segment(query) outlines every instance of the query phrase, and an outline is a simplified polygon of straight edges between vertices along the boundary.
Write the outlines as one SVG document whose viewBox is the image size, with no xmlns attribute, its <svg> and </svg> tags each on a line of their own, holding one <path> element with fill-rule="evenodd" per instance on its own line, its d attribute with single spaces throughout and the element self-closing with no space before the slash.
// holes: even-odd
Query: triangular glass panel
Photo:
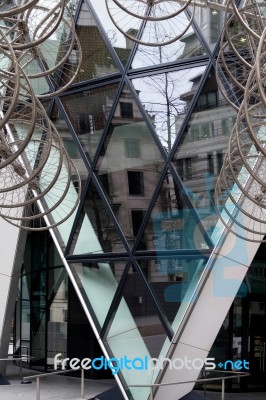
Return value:
<svg viewBox="0 0 266 400">
<path fill-rule="evenodd" d="M 73 95 L 63 96 L 61 100 L 66 112 L 77 135 L 85 153 L 89 158 L 93 159 L 104 129 L 117 92 L 118 84 L 111 84 L 106 86 L 89 90 L 87 89 Z"/>
<path fill-rule="evenodd" d="M 82 50 L 82 65 L 75 81 L 76 82 L 87 81 L 85 80 L 106 76 L 118 72 L 118 70 L 110 52 L 103 39 L 93 15 L 88 7 L 88 6 L 85 0 L 82 4 L 76 25 L 76 32 L 80 42 Z"/>
<path fill-rule="evenodd" d="M 81 187 L 82 189 L 88 178 L 88 170 L 84 163 L 84 162 L 76 142 L 72 134 L 67 125 L 63 114 L 58 107 L 55 101 L 50 116 L 50 118 L 57 130 L 66 151 L 75 166 L 75 171 L 73 168 L 71 175 L 71 182 L 64 207 L 66 208 L 68 204 L 74 204 L 79 201 L 78 197 L 77 188 L 79 185 L 79 181 L 78 174 L 81 181 Z M 55 235 L 56 235 L 62 249 L 65 249 L 68 242 L 77 211 L 77 207 L 70 216 L 54 230 Z M 56 209 L 52 216 L 54 221 L 60 220 L 60 210 Z M 57 196 L 57 192 L 53 192 L 53 196 Z M 46 201 L 49 200 L 48 196 Z"/>
<path fill-rule="evenodd" d="M 115 110 L 111 124 L 106 137 L 97 163 L 96 170 L 99 180 L 119 223 L 130 246 L 133 245 L 144 215 L 146 210 L 155 190 L 165 164 L 154 139 L 146 124 L 130 90 L 125 85 L 122 90 L 118 104 Z"/>
<path fill-rule="evenodd" d="M 186 33 L 179 39 L 170 44 L 168 44 L 161 46 L 148 46 L 139 44 L 132 63 L 132 69 L 141 68 L 145 66 L 158 65 L 164 63 L 175 62 L 179 60 L 204 55 L 206 53 L 199 40 L 197 34 L 192 25 L 191 24 Z M 189 19 L 184 12 L 171 20 L 173 20 L 170 25 L 168 19 L 156 24 L 154 23 L 147 23 L 142 36 L 141 40 L 145 42 L 146 41 L 160 42 L 164 40 L 164 38 L 170 38 L 173 36 L 173 32 L 180 33 L 180 29 L 184 28 L 188 23 Z"/>
<path fill-rule="evenodd" d="M 114 225 L 110 216 L 102 201 L 94 184 L 91 181 L 85 197 L 83 201 L 83 206 L 81 210 L 74 236 L 70 248 L 69 255 L 99 254 L 114 252 L 124 252 L 126 251 L 122 243 L 121 238 Z"/>
<path fill-rule="evenodd" d="M 207 258 L 202 258 L 199 253 L 199 258 L 189 258 L 189 256 L 180 256 L 158 257 L 152 260 L 143 260 L 138 262 L 149 284 L 152 288 L 157 300 L 172 326 L 176 324 L 176 319 L 179 308 L 189 292 L 194 293 L 206 263 Z M 188 303 L 190 298 L 186 298 Z"/>
<path fill-rule="evenodd" d="M 128 59 L 134 45 L 134 42 L 129 39 L 119 31 L 112 21 L 108 13 L 105 0 L 99 0 L 93 2 L 93 7 L 104 29 L 109 40 L 110 44 L 116 52 L 122 64 L 126 65 Z M 138 21 L 137 27 L 134 20 L 134 26 L 131 25 L 131 16 L 124 18 L 123 23 L 123 28 L 127 33 L 127 31 L 131 32 L 133 31 L 137 33 L 140 28 L 141 24 L 141 20 Z M 117 12 L 119 9 L 115 11 L 115 12 L 119 19 Z"/>
<path fill-rule="evenodd" d="M 166 151 L 170 151 L 178 135 L 180 127 L 186 115 L 190 103 L 197 89 L 199 81 L 198 77 L 202 75 L 206 67 L 202 66 L 201 67 L 189 68 L 172 72 L 166 72 L 162 74 L 155 75 L 134 79 L 132 82 L 147 113 L 153 124 L 159 138 Z"/>
<path fill-rule="evenodd" d="M 125 282 L 122 293 L 122 297 L 113 314 L 108 327 L 104 338 L 104 342 L 110 354 L 113 354 L 118 360 L 127 358 L 134 368 L 121 368 L 121 373 L 127 384 L 140 382 L 145 385 L 153 382 L 153 373 L 142 367 L 145 360 L 150 360 L 150 358 L 158 358 L 164 346 L 169 344 L 169 340 L 162 324 L 160 320 L 155 306 L 150 294 L 144 284 L 143 279 L 138 272 L 131 270 L 128 275 Z M 147 399 L 147 393 L 150 393 L 150 388 L 130 388 L 135 399 Z M 133 361 L 136 357 L 138 360 Z"/>
<path fill-rule="evenodd" d="M 188 207 L 181 190 L 177 185 L 170 172 L 168 170 L 166 176 L 163 182 L 145 228 L 139 244 L 136 250 L 152 250 L 157 252 L 164 251 L 171 251 L 181 249 L 207 249 L 209 247 L 202 233 L 197 219 L 192 209 Z"/>
<path fill-rule="evenodd" d="M 208 74 L 207 78 L 199 96 L 187 128 L 174 156 L 172 162 L 183 183 L 185 189 L 193 205 L 209 233 L 211 234 L 217 221 L 216 208 L 215 210 L 214 197 L 215 185 L 222 167 L 224 155 L 227 149 L 229 137 L 236 120 L 236 111 L 224 101 L 218 90 L 215 78 L 215 73 L 212 69 Z"/>
<path fill-rule="evenodd" d="M 106 261 L 90 262 L 91 261 L 80 263 L 70 264 L 70 267 L 76 282 L 82 294 L 85 303 L 90 311 L 95 323 L 96 323 L 102 328 L 111 304 L 116 293 L 119 281 L 126 266 L 127 261 L 123 261 L 105 260 Z"/>
<path fill-rule="evenodd" d="M 223 11 L 213 8 L 209 7 L 195 7 L 195 11 L 194 20 L 198 27 L 201 33 L 209 46 L 210 50 L 213 51 L 216 45 L 219 40 L 221 33 L 224 27 L 224 20 L 225 14 Z"/>
</svg>

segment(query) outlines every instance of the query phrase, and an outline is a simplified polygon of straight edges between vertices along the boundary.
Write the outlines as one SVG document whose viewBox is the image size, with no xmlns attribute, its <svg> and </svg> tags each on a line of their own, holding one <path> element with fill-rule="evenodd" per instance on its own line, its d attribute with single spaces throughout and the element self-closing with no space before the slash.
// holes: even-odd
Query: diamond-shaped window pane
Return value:
<svg viewBox="0 0 266 400">
<path fill-rule="evenodd" d="M 139 261 L 139 264 L 155 295 L 168 320 L 173 327 L 176 328 L 178 324 L 179 318 L 178 312 L 181 306 L 187 305 L 198 284 L 200 278 L 206 263 L 206 258 L 190 258 L 187 256 L 172 256 L 167 258 L 162 257 L 152 260 L 147 260 Z"/>
<path fill-rule="evenodd" d="M 141 369 L 141 365 L 144 366 L 145 359 L 149 361 L 153 357 L 158 357 L 162 354 L 165 355 L 165 349 L 167 349 L 170 343 L 163 326 L 158 316 L 156 308 L 150 295 L 145 287 L 143 280 L 137 272 L 130 270 L 125 282 L 121 299 L 112 317 L 105 336 L 104 342 L 110 354 L 112 354 L 118 359 L 126 357 L 131 362 L 136 358 L 135 364 L 136 368 L 122 368 L 120 372 L 126 385 L 135 384 L 144 384 L 148 385 L 154 382 L 156 375 L 154 370 L 146 368 Z M 139 388 L 128 388 L 135 400 L 146 400 L 150 392 L 150 388 L 143 387 Z"/>
<path fill-rule="evenodd" d="M 95 323 L 102 327 L 116 292 L 118 284 L 122 275 L 124 269 L 126 265 L 126 261 L 113 261 L 100 262 L 87 262 L 71 264 L 70 266 L 76 282 L 82 294 L 84 301 L 91 313 L 94 317 Z"/>
<path fill-rule="evenodd" d="M 107 210 L 103 204 L 101 199 L 95 186 L 91 183 L 87 191 L 74 236 L 70 248 L 70 255 L 96 254 L 100 254 L 108 252 L 125 252 L 125 249 L 122 243 L 120 236 L 117 231 Z"/>
<path fill-rule="evenodd" d="M 134 243 L 145 213 L 159 181 L 161 173 L 165 165 L 160 152 L 154 139 L 145 122 L 134 98 L 128 87 L 124 87 L 121 93 L 119 101 L 97 162 L 96 170 L 98 178 L 107 197 L 110 205 L 131 247 Z"/>
<path fill-rule="evenodd" d="M 195 214 L 188 206 L 180 188 L 178 187 L 169 171 L 168 171 L 157 198 L 151 213 L 137 249 L 142 250 L 146 249 L 156 251 L 173 251 L 179 249 L 189 249 L 194 250 L 207 249 L 209 247 L 204 237 L 200 226 Z"/>
</svg>

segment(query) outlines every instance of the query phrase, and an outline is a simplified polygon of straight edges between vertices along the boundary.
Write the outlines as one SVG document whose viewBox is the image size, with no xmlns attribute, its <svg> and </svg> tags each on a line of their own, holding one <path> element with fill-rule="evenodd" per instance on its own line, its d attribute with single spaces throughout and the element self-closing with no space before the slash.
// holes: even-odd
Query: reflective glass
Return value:
<svg viewBox="0 0 266 400">
<path fill-rule="evenodd" d="M 146 249 L 148 250 L 163 251 L 168 250 L 172 251 L 178 249 L 206 249 L 208 246 L 199 227 L 199 224 L 192 211 L 187 205 L 181 191 L 175 182 L 169 171 L 168 171 L 157 198 L 137 249 L 142 250 Z"/>
<path fill-rule="evenodd" d="M 166 150 L 170 151 L 179 132 L 180 127 L 183 121 L 190 103 L 197 89 L 199 80 L 196 78 L 204 72 L 205 67 L 196 67 L 173 72 L 139 78 L 132 81 L 134 86 L 138 93 L 140 99 L 149 117 L 152 121 L 158 136 Z"/>
<path fill-rule="evenodd" d="M 214 9 L 206 7 L 195 7 L 194 20 L 198 26 L 201 33 L 209 46 L 209 48 L 213 51 L 219 39 L 221 33 L 223 29 L 224 17 L 225 13 L 219 10 Z"/>
<path fill-rule="evenodd" d="M 86 194 L 75 233 L 70 248 L 70 254 L 76 255 L 85 254 L 99 254 L 107 252 L 124 252 L 125 250 L 120 237 L 116 229 L 108 212 L 105 208 L 95 186 L 91 183 Z"/>
<path fill-rule="evenodd" d="M 108 13 L 106 6 L 105 0 L 100 0 L 96 1 L 93 1 L 93 6 L 100 21 L 105 31 L 111 45 L 114 49 L 123 65 L 127 63 L 128 58 L 134 45 L 132 41 L 124 36 L 116 27 L 111 20 Z M 137 26 L 133 26 L 129 25 L 127 30 L 133 29 L 137 32 L 140 27 L 141 21 Z M 127 24 L 131 19 L 130 15 L 129 18 L 125 18 L 123 22 Z"/>
<path fill-rule="evenodd" d="M 82 63 L 81 68 L 74 82 L 78 82 L 109 75 L 118 72 L 118 70 L 112 57 L 102 37 L 95 20 L 85 0 L 82 5 L 76 26 L 76 32 L 80 42 L 82 50 Z"/>
<path fill-rule="evenodd" d="M 138 45 L 138 47 L 132 63 L 132 69 L 141 68 L 145 66 L 158 65 L 165 63 L 174 62 L 186 58 L 194 57 L 199 56 L 206 54 L 202 46 L 192 25 L 191 25 L 186 33 L 179 39 L 173 43 L 167 45 L 161 46 L 152 46 Z M 179 17 L 179 23 L 183 24 L 187 23 L 188 19 L 184 13 L 181 14 L 183 15 Z M 144 30 L 142 40 L 146 41 L 149 31 L 149 25 Z"/>
<path fill-rule="evenodd" d="M 114 101 L 118 86 L 118 84 L 112 84 L 104 87 L 91 90 L 86 90 L 72 95 L 61 97 L 62 103 L 81 144 L 85 153 L 92 159 L 93 159 L 103 132 L 108 117 Z"/>
<path fill-rule="evenodd" d="M 133 270 L 130 269 L 124 285 L 122 297 L 118 306 L 112 318 L 104 339 L 105 344 L 110 353 L 114 355 L 118 359 L 126 357 L 131 361 L 137 357 L 136 365 L 141 367 L 141 360 L 159 357 L 161 353 L 165 351 L 164 346 L 169 346 L 169 340 L 166 335 L 165 331 L 159 318 L 154 304 L 139 274 Z M 153 369 L 149 372 L 138 369 L 128 369 L 124 368 L 121 373 L 127 385 L 134 384 L 151 384 L 157 375 Z M 129 388 L 129 389 L 134 400 L 146 400 L 150 392 L 150 388 Z"/>
<path fill-rule="evenodd" d="M 202 90 L 183 139 L 180 144 L 173 158 L 173 163 L 180 177 L 195 208 L 207 230 L 212 233 L 217 221 L 217 215 L 215 210 L 214 197 L 215 185 L 223 163 L 224 155 L 227 149 L 230 134 L 236 119 L 236 113 L 234 109 L 223 100 L 219 92 L 216 84 L 214 70 L 209 75 Z"/>
<path fill-rule="evenodd" d="M 153 138 L 131 93 L 125 86 L 120 96 L 118 104 L 113 117 L 112 122 L 103 145 L 97 164 L 96 170 L 99 179 L 114 213 L 131 247 L 140 228 L 145 213 L 154 192 L 164 165 L 161 155 Z"/>
<path fill-rule="evenodd" d="M 193 292 L 197 285 L 206 262 L 205 258 L 190 258 L 187 256 L 180 256 L 175 258 L 174 256 L 166 258 L 158 257 L 153 260 L 143 260 L 138 262 L 156 297 L 171 325 L 176 325 L 176 321 L 178 317 L 178 311 L 182 303 L 187 301 L 188 304 L 187 292 L 193 293 Z"/>
<path fill-rule="evenodd" d="M 117 289 L 118 283 L 120 280 L 126 265 L 126 261 L 114 261 L 99 262 L 92 262 L 88 261 L 81 264 L 81 263 L 70 264 L 70 266 L 76 282 L 81 292 L 84 301 L 91 313 L 95 318 L 95 323 L 102 327 Z"/>
<path fill-rule="evenodd" d="M 59 110 L 56 104 L 55 104 L 50 117 L 55 126 L 56 127 L 64 146 L 69 156 L 73 161 L 79 173 L 82 187 L 88 176 L 88 171 L 84 163 L 75 141 L 66 123 L 62 114 Z M 54 231 L 57 237 L 62 248 L 64 249 L 68 241 L 69 236 L 74 222 L 77 210 L 77 208 L 65 222 L 59 225 Z M 68 200 L 72 204 L 76 203 L 77 197 L 77 175 L 73 174 L 71 177 L 72 180 L 69 191 L 66 197 L 66 204 Z M 54 221 L 60 219 L 60 211 L 56 210 L 53 214 Z"/>
</svg>

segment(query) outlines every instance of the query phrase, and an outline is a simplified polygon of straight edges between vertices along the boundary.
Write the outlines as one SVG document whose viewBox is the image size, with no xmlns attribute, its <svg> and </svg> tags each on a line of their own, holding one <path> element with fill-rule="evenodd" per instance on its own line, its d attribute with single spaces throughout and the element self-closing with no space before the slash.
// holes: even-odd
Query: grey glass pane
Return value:
<svg viewBox="0 0 266 400">
<path fill-rule="evenodd" d="M 190 103 L 198 87 L 199 79 L 204 71 L 206 67 L 197 67 L 183 70 L 135 79 L 132 82 L 147 113 L 153 124 L 158 136 L 166 150 L 170 151 L 176 139 Z"/>
<path fill-rule="evenodd" d="M 234 109 L 223 101 L 217 87 L 214 74 L 212 70 L 202 90 L 183 139 L 176 152 L 173 159 L 173 163 L 183 182 L 193 204 L 203 223 L 211 234 L 216 224 L 217 218 L 214 202 L 214 195 L 215 185 L 223 162 L 223 158 L 228 146 L 229 136 L 236 119 L 236 113 Z M 188 167 L 189 165 L 190 173 L 188 173 Z"/>
<path fill-rule="evenodd" d="M 149 249 L 147 250 L 163 251 L 181 249 L 206 249 L 208 246 L 201 231 L 198 223 L 192 211 L 187 205 L 181 191 L 178 187 L 169 171 L 163 183 L 142 236 L 137 250 Z M 190 173 L 189 166 L 187 173 Z"/>
<path fill-rule="evenodd" d="M 106 7 L 105 0 L 99 0 L 97 1 L 93 1 L 93 6 L 100 21 L 104 29 L 112 47 L 113 47 L 123 65 L 127 63 L 128 58 L 134 45 L 132 41 L 126 38 L 115 26 L 111 20 L 108 14 Z M 134 28 L 138 31 L 140 24 L 136 28 L 129 25 L 128 29 Z"/>
<path fill-rule="evenodd" d="M 154 304 L 139 274 L 130 269 L 123 290 L 122 297 L 108 327 L 104 340 L 106 346 L 110 353 L 118 359 L 126 357 L 132 362 L 135 357 L 143 361 L 145 357 L 149 360 L 154 357 L 158 357 L 164 353 L 164 347 L 170 344 L 162 324 L 159 318 Z M 153 383 L 156 376 L 155 371 L 122 368 L 120 372 L 126 385 L 132 384 L 140 382 L 147 385 Z M 124 388 L 129 390 L 134 400 L 146 400 L 151 389 L 147 388 Z M 140 360 L 136 364 L 140 367 Z"/>
<path fill-rule="evenodd" d="M 82 209 L 80 214 L 78 223 L 70 249 L 70 254 L 78 255 L 81 254 L 98 254 L 106 252 L 125 252 L 125 249 L 122 243 L 120 236 L 117 232 L 115 227 L 94 185 L 91 183 L 87 192 Z"/>
<path fill-rule="evenodd" d="M 115 215 L 127 239 L 130 246 L 134 244 L 136 236 L 139 230 L 143 217 L 158 183 L 164 164 L 161 154 L 150 132 L 130 91 L 124 86 L 108 132 L 99 157 L 96 168 L 96 172 Z"/>
<path fill-rule="evenodd" d="M 210 8 L 200 7 L 195 7 L 195 11 L 194 20 L 198 26 L 201 33 L 209 46 L 211 50 L 213 50 L 219 39 L 221 33 L 223 29 L 224 17 L 224 12 Z"/>
<path fill-rule="evenodd" d="M 108 85 L 103 88 L 88 90 L 68 96 L 65 96 L 61 98 L 64 107 L 73 127 L 86 154 L 93 159 L 103 132 L 108 117 L 114 101 L 117 90 L 118 84 L 111 84 L 113 85 Z"/>
<path fill-rule="evenodd" d="M 95 318 L 95 323 L 102 327 L 117 289 L 118 283 L 120 280 L 123 272 L 126 265 L 126 261 L 118 261 L 92 262 L 88 261 L 88 262 L 72 264 L 70 266 L 76 282 L 81 292 L 83 299 L 89 310 L 93 310 L 92 314 Z"/>
<path fill-rule="evenodd" d="M 109 75 L 118 72 L 118 70 L 106 45 L 97 26 L 96 22 L 92 14 L 87 5 L 86 1 L 84 1 L 76 24 L 76 32 L 81 44 L 82 52 L 82 65 L 75 82 L 78 82 Z"/>
<path fill-rule="evenodd" d="M 191 25 L 186 34 L 185 34 L 179 39 L 173 43 L 167 45 L 155 47 L 153 46 L 138 45 L 138 48 L 133 60 L 132 65 L 132 69 L 141 68 L 145 66 L 158 65 L 165 63 L 174 62 L 186 58 L 194 57 L 199 56 L 206 54 L 202 46 L 192 25 Z M 179 18 L 181 24 L 187 23 L 188 19 L 186 15 L 183 13 Z M 145 40 L 149 33 L 149 25 L 144 30 L 142 40 L 146 41 Z"/>
<path fill-rule="evenodd" d="M 186 300 L 187 291 L 193 293 L 200 278 L 206 262 L 203 258 L 192 259 L 187 256 L 179 256 L 175 259 L 173 256 L 168 258 L 158 257 L 157 259 L 151 260 L 140 261 L 139 264 L 155 295 L 160 305 L 168 319 L 171 325 L 176 325 L 176 320 L 181 303 L 189 300 L 190 298 Z"/>
</svg>

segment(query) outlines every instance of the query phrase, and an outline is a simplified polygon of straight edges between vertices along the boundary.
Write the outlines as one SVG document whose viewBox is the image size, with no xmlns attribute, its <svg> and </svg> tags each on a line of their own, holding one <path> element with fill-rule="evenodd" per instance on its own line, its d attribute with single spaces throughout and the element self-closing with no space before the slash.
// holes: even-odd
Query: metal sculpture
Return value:
<svg viewBox="0 0 266 400">
<path fill-rule="evenodd" d="M 1 57 L 0 72 L 1 77 L 0 90 L 1 97 L 0 120 L 0 216 L 12 224 L 27 230 L 43 230 L 55 227 L 65 221 L 74 211 L 79 201 L 81 184 L 78 171 L 66 152 L 55 127 L 49 119 L 40 99 L 48 99 L 66 89 L 75 79 L 81 63 L 81 48 L 75 32 L 73 18 L 65 0 L 53 1 L 2 1 L 0 5 L 0 53 Z M 36 79 L 45 79 L 50 89 L 47 93 L 39 93 L 33 90 L 32 83 Z M 51 39 L 51 35 L 57 35 L 57 40 Z M 43 223 L 43 218 L 49 223 L 46 227 Z"/>
<path fill-rule="evenodd" d="M 237 8 L 234 3 L 230 1 L 232 9 L 227 14 L 224 31 L 221 41 L 221 47 L 217 63 L 217 81 L 222 93 L 229 103 L 238 111 L 236 123 L 229 139 L 229 144 L 219 178 L 216 185 L 215 195 L 217 208 L 221 219 L 226 228 L 236 235 L 249 241 L 258 242 L 265 241 L 264 237 L 266 233 L 266 180 L 265 176 L 266 166 L 266 107 L 265 84 L 266 75 L 265 60 L 266 50 L 265 45 L 266 33 L 265 4 L 251 1 L 246 2 L 243 7 Z"/>
</svg>

